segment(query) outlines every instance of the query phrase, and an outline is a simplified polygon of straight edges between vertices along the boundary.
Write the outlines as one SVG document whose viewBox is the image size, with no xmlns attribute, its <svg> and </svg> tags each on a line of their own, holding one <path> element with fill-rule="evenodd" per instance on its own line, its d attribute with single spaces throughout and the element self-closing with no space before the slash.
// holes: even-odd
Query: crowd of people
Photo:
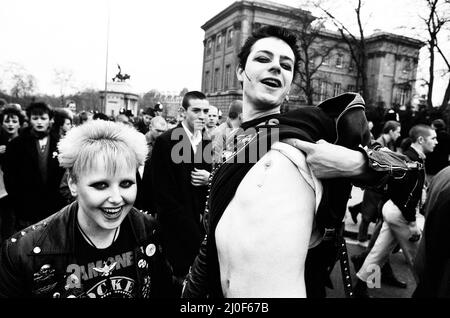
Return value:
<svg viewBox="0 0 450 318">
<path fill-rule="evenodd" d="M 162 115 L 162 104 L 147 108 L 136 118 L 125 110 L 113 118 L 101 113 L 82 112 L 75 115 L 40 102 L 30 103 L 25 112 L 13 104 L 1 109 L 0 160 L 0 215 L 2 243 L 0 253 L 0 297 L 53 297 L 214 298 L 325 297 L 330 273 L 345 247 L 342 232 L 347 203 L 353 186 L 362 187 L 366 190 L 360 212 L 365 216 L 360 229 L 360 241 L 366 241 L 368 223 L 378 221 L 380 230 L 370 249 L 361 259 L 354 292 L 350 290 L 349 296 L 367 297 L 368 267 L 385 264 L 392 250 L 399 244 L 419 284 L 416 296 L 441 295 L 449 288 L 438 279 L 450 269 L 430 243 L 440 238 L 444 207 L 449 206 L 432 201 L 447 180 L 441 173 L 448 173 L 448 160 L 434 159 L 443 167 L 426 172 L 425 158 L 439 145 L 444 145 L 445 121 L 434 121 L 433 126 L 415 125 L 409 132 L 410 139 L 399 148 L 392 146 L 400 134 L 400 122 L 387 121 L 381 135 L 373 138 L 365 112 L 364 101 L 359 94 L 349 92 L 327 100 L 315 107 L 303 107 L 291 112 L 280 113 L 297 72 L 300 58 L 296 37 L 282 27 L 265 26 L 251 34 L 240 51 L 236 75 L 242 86 L 243 99 L 230 102 L 227 118 L 220 122 L 219 111 L 201 91 L 190 91 L 184 94 L 177 123 L 168 123 Z M 415 214 L 423 205 L 424 216 L 433 215 L 433 220 L 426 220 L 424 238 L 415 221 Z M 423 187 L 431 182 L 426 204 L 421 205 Z M 415 257 L 421 243 L 420 269 L 416 270 Z M 428 234 L 439 226 L 439 232 Z"/>
</svg>

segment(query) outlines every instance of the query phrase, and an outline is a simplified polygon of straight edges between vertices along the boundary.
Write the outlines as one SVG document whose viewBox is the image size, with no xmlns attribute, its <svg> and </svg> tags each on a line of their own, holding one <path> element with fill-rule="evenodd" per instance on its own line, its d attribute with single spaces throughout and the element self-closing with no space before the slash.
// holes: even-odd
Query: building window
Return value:
<svg viewBox="0 0 450 318">
<path fill-rule="evenodd" d="M 400 88 L 399 90 L 398 97 L 398 101 L 400 106 L 404 106 L 408 100 L 409 90 L 404 88 Z"/>
<path fill-rule="evenodd" d="M 227 39 L 227 47 L 231 47 L 233 43 L 234 34 L 234 30 L 233 29 L 229 29 L 231 30 L 228 30 Z"/>
<path fill-rule="evenodd" d="M 211 39 L 208 39 L 206 47 L 206 54 L 207 56 L 211 54 L 212 48 L 212 43 Z"/>
<path fill-rule="evenodd" d="M 355 90 L 355 86 L 353 85 L 348 85 L 348 87 L 347 91 L 350 92 L 354 92 Z"/>
<path fill-rule="evenodd" d="M 321 63 L 324 65 L 329 65 L 329 58 L 330 60 L 329 55 L 326 56 L 325 55 L 322 59 L 323 62 Z"/>
<path fill-rule="evenodd" d="M 411 72 L 413 68 L 412 61 L 411 59 L 406 59 L 404 63 L 404 66 L 402 70 L 402 73 L 406 75 L 407 74 Z"/>
<path fill-rule="evenodd" d="M 343 61 L 342 55 L 338 54 L 336 58 L 336 68 L 342 68 L 342 59 Z"/>
<path fill-rule="evenodd" d="M 231 85 L 231 65 L 226 65 L 225 70 L 224 88 L 226 91 Z"/>
<path fill-rule="evenodd" d="M 206 93 L 207 92 L 209 91 L 210 79 L 210 73 L 211 72 L 207 71 L 205 73 L 204 85 L 204 89 Z"/>
<path fill-rule="evenodd" d="M 353 58 L 350 57 L 349 67 L 349 71 L 353 71 L 354 67 L 354 62 Z"/>
<path fill-rule="evenodd" d="M 337 96 L 341 94 L 341 83 L 334 83 L 333 94 L 333 96 Z"/>
<path fill-rule="evenodd" d="M 219 50 L 221 46 L 222 42 L 222 36 L 220 33 L 218 36 L 217 34 L 216 43 L 216 50 Z"/>
<path fill-rule="evenodd" d="M 219 77 L 220 73 L 220 69 L 218 68 L 216 68 L 214 74 L 214 92 L 217 92 L 219 90 L 220 76 Z"/>
<path fill-rule="evenodd" d="M 321 81 L 320 84 L 320 101 L 322 101 L 326 99 L 327 97 L 327 83 L 323 81 Z"/>
</svg>

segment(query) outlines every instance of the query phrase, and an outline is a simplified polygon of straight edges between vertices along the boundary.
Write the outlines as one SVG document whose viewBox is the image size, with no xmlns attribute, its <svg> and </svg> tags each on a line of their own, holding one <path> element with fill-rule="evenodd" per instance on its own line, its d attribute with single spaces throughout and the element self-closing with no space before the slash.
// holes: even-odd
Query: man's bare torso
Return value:
<svg viewBox="0 0 450 318">
<path fill-rule="evenodd" d="M 225 297 L 306 297 L 304 278 L 304 264 L 310 240 L 316 202 L 314 191 L 302 176 L 297 167 L 285 156 L 278 151 L 270 150 L 250 170 L 241 182 L 234 197 L 225 210 L 217 226 L 215 233 L 220 269 L 222 289 Z"/>
</svg>

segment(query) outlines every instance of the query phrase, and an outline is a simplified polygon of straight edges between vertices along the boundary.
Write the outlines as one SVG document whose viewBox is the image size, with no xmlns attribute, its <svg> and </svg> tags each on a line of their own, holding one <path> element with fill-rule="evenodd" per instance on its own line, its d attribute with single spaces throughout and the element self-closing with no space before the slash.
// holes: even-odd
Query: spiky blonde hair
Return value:
<svg viewBox="0 0 450 318">
<path fill-rule="evenodd" d="M 132 168 L 137 170 L 139 166 L 144 164 L 148 151 L 146 140 L 144 135 L 140 133 L 133 127 L 124 124 L 101 120 L 93 120 L 71 129 L 58 143 L 58 159 L 61 167 L 68 169 L 71 177 L 75 179 L 82 173 L 88 171 L 100 163 L 105 166 L 108 173 L 113 175 L 119 170 L 125 168 Z"/>
</svg>

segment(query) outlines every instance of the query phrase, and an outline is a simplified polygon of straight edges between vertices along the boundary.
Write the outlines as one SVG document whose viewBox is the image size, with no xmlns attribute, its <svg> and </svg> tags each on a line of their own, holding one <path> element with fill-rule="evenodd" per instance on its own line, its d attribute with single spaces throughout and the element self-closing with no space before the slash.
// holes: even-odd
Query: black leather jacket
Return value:
<svg viewBox="0 0 450 318">
<path fill-rule="evenodd" d="M 78 203 L 74 202 L 46 219 L 17 233 L 3 243 L 0 252 L 0 297 L 14 298 L 19 297 L 48 297 L 59 298 L 83 295 L 83 287 L 71 290 L 66 288 L 66 282 L 69 275 L 66 272 L 67 264 L 76 263 L 74 252 L 74 239 L 76 224 L 75 220 L 78 208 Z M 136 271 L 137 297 L 145 298 L 168 297 L 172 287 L 172 278 L 170 269 L 161 251 L 156 221 L 150 216 L 133 208 L 127 216 L 137 243 L 133 251 L 134 265 Z M 146 252 L 149 246 L 155 249 L 154 254 Z"/>
<path fill-rule="evenodd" d="M 413 147 L 409 147 L 404 153 L 410 160 L 418 163 L 419 168 L 414 170 L 412 173 L 408 173 L 403 179 L 389 184 L 386 198 L 391 200 L 399 209 L 407 222 L 412 222 L 416 221 L 416 208 L 422 197 L 422 192 L 425 180 L 425 176 L 424 161 Z"/>
</svg>

